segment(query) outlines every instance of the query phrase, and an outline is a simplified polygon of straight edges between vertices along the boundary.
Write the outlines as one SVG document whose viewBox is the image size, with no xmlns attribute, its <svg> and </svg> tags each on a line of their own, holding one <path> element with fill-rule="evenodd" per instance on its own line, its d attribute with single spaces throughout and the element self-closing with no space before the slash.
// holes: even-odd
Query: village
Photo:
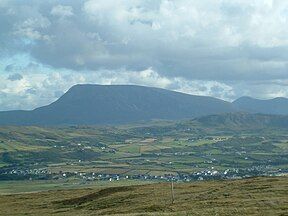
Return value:
<svg viewBox="0 0 288 216">
<path fill-rule="evenodd" d="M 169 181 L 182 182 L 198 181 L 207 180 L 234 179 L 238 179 L 261 176 L 279 176 L 284 175 L 288 173 L 288 169 L 284 169 L 272 170 L 267 166 L 255 166 L 255 167 L 240 169 L 237 168 L 227 169 L 223 171 L 218 171 L 213 167 L 189 174 L 185 173 L 169 174 L 160 175 L 140 174 L 131 175 L 125 174 L 111 174 L 107 173 L 87 172 L 80 172 L 76 171 L 72 172 L 67 172 L 59 171 L 58 173 L 54 173 L 50 171 L 46 168 L 32 169 L 21 169 L 17 168 L 11 169 L 1 170 L 0 175 L 0 180 L 54 180 L 77 179 L 83 182 L 96 181 L 117 181 L 128 180 L 151 181 L 164 181 L 171 182 Z"/>
</svg>

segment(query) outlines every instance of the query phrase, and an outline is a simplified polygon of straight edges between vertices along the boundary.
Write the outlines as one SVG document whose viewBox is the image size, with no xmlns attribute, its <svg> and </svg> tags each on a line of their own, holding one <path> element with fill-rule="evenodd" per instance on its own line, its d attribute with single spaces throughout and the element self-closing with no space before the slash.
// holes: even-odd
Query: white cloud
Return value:
<svg viewBox="0 0 288 216">
<path fill-rule="evenodd" d="M 40 31 L 43 29 L 47 29 L 51 23 L 50 22 L 48 19 L 42 16 L 40 16 L 36 18 L 28 18 L 22 22 L 20 23 L 16 23 L 14 26 L 15 29 L 14 34 L 18 35 L 25 38 L 32 40 L 48 40 L 49 38 L 50 37 L 46 34 L 44 34 Z"/>
<path fill-rule="evenodd" d="M 57 5 L 58 6 L 54 6 L 51 11 L 51 14 L 55 16 L 63 17 L 67 17 L 75 15 L 73 13 L 73 8 L 71 6 Z"/>
</svg>

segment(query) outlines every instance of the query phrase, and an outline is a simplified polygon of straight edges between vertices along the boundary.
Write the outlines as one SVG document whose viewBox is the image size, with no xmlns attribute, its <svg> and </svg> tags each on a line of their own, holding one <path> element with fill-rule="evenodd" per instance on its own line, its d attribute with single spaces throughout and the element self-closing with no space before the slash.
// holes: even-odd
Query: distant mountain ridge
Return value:
<svg viewBox="0 0 288 216">
<path fill-rule="evenodd" d="M 247 128 L 245 129 L 254 128 L 270 127 L 283 128 L 288 128 L 288 116 L 278 115 L 261 114 L 241 113 L 224 113 L 226 114 L 211 115 L 200 117 L 193 120 L 207 127 L 211 126 L 214 127 L 216 126 L 221 127 L 236 128 L 234 127 L 241 128 Z"/>
<path fill-rule="evenodd" d="M 67 125 L 71 124 L 84 125 L 96 125 L 115 124 L 130 123 L 155 119 L 171 120 L 192 119 L 192 118 L 216 114 L 244 112 L 252 113 L 275 114 L 288 115 L 288 99 L 284 98 L 278 98 L 264 101 L 246 97 L 240 98 L 232 103 L 215 98 L 206 96 L 196 96 L 158 88 L 130 85 L 101 85 L 83 84 L 73 86 L 62 96 L 57 100 L 49 105 L 37 108 L 30 111 L 4 111 L 0 112 L 0 125 Z"/>
<path fill-rule="evenodd" d="M 75 85 L 56 101 L 47 106 L 44 106 L 31 111 L 12 111 L 0 112 L 0 125 L 48 125 L 71 124 L 113 124 L 128 123 L 145 120 L 158 119 L 165 119 L 170 120 L 192 118 L 199 116 L 213 114 L 238 111 L 233 104 L 216 98 L 204 96 L 196 96 L 163 89 L 157 88 L 129 85 L 94 85 L 86 84 L 84 85 Z"/>
<path fill-rule="evenodd" d="M 272 99 L 265 100 L 257 99 L 249 97 L 241 97 L 233 102 L 233 104 L 241 110 L 244 111 L 252 113 L 262 113 L 267 114 L 284 115 L 288 115 L 288 99 L 286 98 L 280 97 Z"/>
</svg>

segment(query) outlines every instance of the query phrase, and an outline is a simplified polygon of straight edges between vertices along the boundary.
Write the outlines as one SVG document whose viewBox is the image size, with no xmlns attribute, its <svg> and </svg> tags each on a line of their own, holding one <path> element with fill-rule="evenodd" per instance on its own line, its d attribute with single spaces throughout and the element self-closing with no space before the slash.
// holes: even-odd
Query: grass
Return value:
<svg viewBox="0 0 288 216">
<path fill-rule="evenodd" d="M 103 187 L 96 187 L 68 190 L 55 190 L 35 193 L 6 195 L 0 195 L 0 215 L 88 215 L 128 215 L 132 216 L 141 215 L 225 215 L 287 215 L 288 211 L 288 177 L 259 177 L 250 179 L 223 181 L 211 181 L 188 183 L 175 183 L 175 201 L 171 205 L 171 191 L 169 183 L 162 183 L 142 185 L 123 186 Z"/>
<path fill-rule="evenodd" d="M 44 146 L 40 146 L 26 145 L 22 143 L 16 142 L 12 142 L 8 141 L 10 142 L 1 142 L 0 145 L 0 153 L 3 152 L 21 151 L 39 151 L 49 149 L 49 147 Z"/>
<path fill-rule="evenodd" d="M 32 181 L 28 180 L 22 181 L 0 181 L 0 195 L 14 194 L 25 193 L 31 193 L 47 191 L 60 190 L 68 189 L 91 188 L 96 188 L 96 189 L 109 187 L 139 185 L 148 184 L 152 183 L 148 181 L 129 180 L 113 181 L 112 182 L 108 181 L 90 181 L 86 182 L 81 180 L 75 179 L 70 179 L 68 180 L 40 180 Z"/>
</svg>

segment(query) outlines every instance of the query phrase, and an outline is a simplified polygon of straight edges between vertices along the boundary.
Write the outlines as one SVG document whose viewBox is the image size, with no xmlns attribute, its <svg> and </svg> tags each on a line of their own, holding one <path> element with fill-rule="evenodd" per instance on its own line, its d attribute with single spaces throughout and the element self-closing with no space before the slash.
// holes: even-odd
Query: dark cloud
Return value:
<svg viewBox="0 0 288 216">
<path fill-rule="evenodd" d="M 17 73 L 9 75 L 7 79 L 11 81 L 15 81 L 23 79 L 23 76 L 21 74 Z"/>
<path fill-rule="evenodd" d="M 288 60 L 287 42 L 283 34 L 288 33 L 283 28 L 283 23 L 278 23 L 286 16 L 280 12 L 287 8 L 287 3 L 262 4 L 256 1 L 254 5 L 250 4 L 225 1 L 218 3 L 211 1 L 206 1 L 199 3 L 182 0 L 178 1 L 116 1 L 66 1 L 37 1 L 30 0 L 17 4 L 13 0 L 1 6 L 2 14 L 0 23 L 2 31 L 1 42 L 16 45 L 23 52 L 28 52 L 41 63 L 57 68 L 66 68 L 78 71 L 85 70 L 112 69 L 125 68 L 129 70 L 142 70 L 151 66 L 163 75 L 171 77 L 181 76 L 191 79 L 216 80 L 236 80 L 279 79 L 285 77 L 287 72 L 287 67 L 284 63 Z M 261 26 L 266 22 L 270 22 L 271 26 Z M 261 17 L 262 23 L 256 24 Z M 265 16 L 270 11 L 270 17 Z M 8 40 L 8 35 L 13 37 Z"/>
<path fill-rule="evenodd" d="M 4 70 L 7 72 L 11 72 L 15 69 L 15 65 L 14 64 L 10 64 L 6 66 Z"/>
<path fill-rule="evenodd" d="M 37 94 L 37 89 L 33 88 L 30 88 L 26 90 L 25 93 L 35 95 Z"/>
</svg>

